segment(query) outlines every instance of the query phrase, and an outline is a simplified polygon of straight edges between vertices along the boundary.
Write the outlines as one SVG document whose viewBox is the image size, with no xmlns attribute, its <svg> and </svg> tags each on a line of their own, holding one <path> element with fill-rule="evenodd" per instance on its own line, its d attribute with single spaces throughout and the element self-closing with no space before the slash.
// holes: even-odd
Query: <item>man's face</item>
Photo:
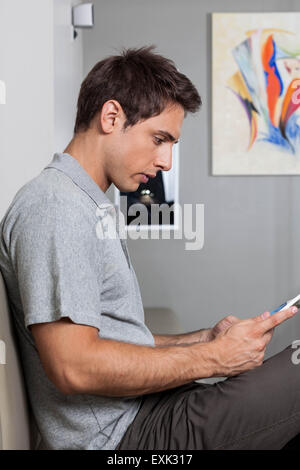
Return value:
<svg viewBox="0 0 300 470">
<path fill-rule="evenodd" d="M 160 115 L 152 117 L 131 127 L 128 127 L 125 131 L 120 127 L 110 138 L 106 161 L 106 173 L 110 182 L 114 183 L 119 190 L 125 192 L 131 192 L 136 191 L 141 183 L 146 183 L 149 177 L 155 177 L 159 170 L 167 171 L 171 169 L 172 163 L 172 147 L 174 143 L 178 141 L 184 117 L 184 109 L 179 105 L 175 104 L 167 107 Z"/>
</svg>

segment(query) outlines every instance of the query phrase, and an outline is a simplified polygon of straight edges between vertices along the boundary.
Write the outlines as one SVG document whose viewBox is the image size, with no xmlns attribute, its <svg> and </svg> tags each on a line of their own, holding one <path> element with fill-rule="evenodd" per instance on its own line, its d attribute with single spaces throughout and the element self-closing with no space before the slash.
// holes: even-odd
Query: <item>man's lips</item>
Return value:
<svg viewBox="0 0 300 470">
<path fill-rule="evenodd" d="M 142 182 L 147 183 L 149 179 L 150 178 L 154 178 L 157 176 L 154 174 L 147 174 L 141 173 L 142 181 Z"/>
<path fill-rule="evenodd" d="M 143 183 L 147 183 L 149 179 L 145 174 L 141 174 L 141 178 Z"/>
</svg>

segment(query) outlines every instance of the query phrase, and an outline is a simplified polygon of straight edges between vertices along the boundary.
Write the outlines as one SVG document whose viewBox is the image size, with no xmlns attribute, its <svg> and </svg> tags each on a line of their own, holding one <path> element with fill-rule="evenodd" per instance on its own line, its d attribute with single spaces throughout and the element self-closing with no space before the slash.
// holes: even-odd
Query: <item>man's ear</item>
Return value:
<svg viewBox="0 0 300 470">
<path fill-rule="evenodd" d="M 100 122 L 103 133 L 111 133 L 118 126 L 122 127 L 124 119 L 124 113 L 122 108 L 119 102 L 115 100 L 110 100 L 105 102 L 102 108 L 100 115 Z"/>
</svg>

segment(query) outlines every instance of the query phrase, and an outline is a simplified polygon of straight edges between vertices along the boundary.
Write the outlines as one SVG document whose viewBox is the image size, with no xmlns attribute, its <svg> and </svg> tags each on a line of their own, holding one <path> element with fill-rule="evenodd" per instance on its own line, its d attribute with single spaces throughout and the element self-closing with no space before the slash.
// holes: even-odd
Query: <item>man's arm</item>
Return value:
<svg viewBox="0 0 300 470">
<path fill-rule="evenodd" d="M 215 372 L 213 354 L 210 350 L 210 343 L 203 343 L 188 345 L 169 346 L 162 348 L 132 344 L 113 340 L 103 339 L 99 337 L 97 328 L 73 323 L 67 316 L 60 320 L 52 322 L 34 324 L 30 326 L 45 373 L 58 389 L 65 394 L 97 394 L 107 396 L 137 396 L 161 391 L 179 386 L 199 378 L 212 376 Z"/>
<path fill-rule="evenodd" d="M 278 312 L 269 318 L 264 317 L 268 312 L 253 318 L 238 321 L 226 330 L 221 331 L 211 342 L 171 346 L 159 348 L 103 339 L 99 337 L 97 328 L 73 323 L 68 317 L 54 322 L 33 324 L 31 328 L 44 370 L 48 377 L 63 394 L 95 394 L 114 397 L 131 396 L 138 396 L 170 389 L 201 378 L 217 376 L 231 376 L 256 367 L 263 363 L 266 346 L 272 337 L 274 327 L 296 314 L 292 308 Z"/>
<path fill-rule="evenodd" d="M 188 333 L 175 335 L 153 335 L 155 342 L 155 346 L 158 347 L 172 346 L 197 343 L 202 343 L 210 341 L 213 339 L 211 333 L 212 329 L 210 328 L 208 329 L 203 329 Z"/>
</svg>

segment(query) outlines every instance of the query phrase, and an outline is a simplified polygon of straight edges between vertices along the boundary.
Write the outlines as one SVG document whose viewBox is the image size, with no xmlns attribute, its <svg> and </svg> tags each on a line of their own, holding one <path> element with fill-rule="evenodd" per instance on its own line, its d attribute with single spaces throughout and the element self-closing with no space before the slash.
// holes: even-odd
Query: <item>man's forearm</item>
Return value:
<svg viewBox="0 0 300 470">
<path fill-rule="evenodd" d="M 153 335 L 155 342 L 155 346 L 158 347 L 173 346 L 177 345 L 190 344 L 202 342 L 207 342 L 211 340 L 211 329 L 203 329 L 192 332 L 183 334 L 173 335 Z"/>
<path fill-rule="evenodd" d="M 122 396 L 135 396 L 153 393 L 179 386 L 197 379 L 212 376 L 215 370 L 215 364 L 212 343 L 201 343 L 182 346 L 178 345 L 161 348 L 126 343 L 112 340 L 98 339 L 87 350 L 82 350 L 80 354 L 71 361 L 65 375 L 67 378 L 64 393 L 69 394 L 96 394 L 115 397 Z"/>
</svg>

